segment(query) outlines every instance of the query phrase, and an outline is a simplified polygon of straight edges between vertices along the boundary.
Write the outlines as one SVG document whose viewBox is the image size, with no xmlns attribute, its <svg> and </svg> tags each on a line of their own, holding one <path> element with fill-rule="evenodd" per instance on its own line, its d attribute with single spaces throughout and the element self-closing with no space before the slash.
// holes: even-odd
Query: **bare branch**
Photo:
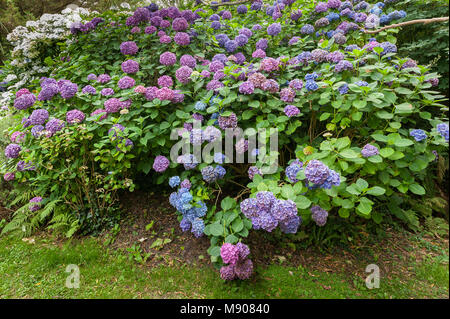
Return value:
<svg viewBox="0 0 450 319">
<path fill-rule="evenodd" d="M 387 29 L 399 27 L 408 25 L 417 24 L 421 23 L 426 24 L 437 22 L 444 22 L 449 20 L 449 17 L 438 17 L 440 18 L 423 19 L 413 20 L 396 24 L 389 25 L 376 30 L 367 30 L 363 29 L 364 33 L 371 34 L 378 33 L 382 31 Z"/>
</svg>

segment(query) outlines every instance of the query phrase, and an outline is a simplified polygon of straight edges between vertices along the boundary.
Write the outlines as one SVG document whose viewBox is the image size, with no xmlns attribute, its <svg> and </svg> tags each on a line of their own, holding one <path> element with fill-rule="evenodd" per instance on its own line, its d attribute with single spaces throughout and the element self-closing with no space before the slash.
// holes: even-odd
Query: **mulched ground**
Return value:
<svg viewBox="0 0 450 319">
<path fill-rule="evenodd" d="M 420 261 L 438 254 L 427 249 L 416 240 L 409 239 L 415 235 L 408 232 L 395 230 L 388 228 L 382 240 L 376 242 L 369 240 L 369 234 L 363 232 L 359 238 L 349 248 L 334 248 L 330 251 L 324 252 L 313 246 L 304 249 L 282 245 L 275 240 L 270 240 L 265 232 L 253 230 L 245 241 L 250 246 L 252 259 L 256 265 L 263 266 L 276 263 L 294 267 L 303 266 L 313 271 L 346 273 L 366 277 L 365 268 L 368 264 L 375 263 L 380 267 L 381 274 L 387 277 L 396 276 L 410 276 L 414 275 L 408 265 L 413 260 Z M 121 199 L 122 208 L 125 213 L 120 231 L 111 247 L 125 251 L 134 244 L 140 244 L 143 253 L 151 253 L 145 265 L 150 267 L 161 264 L 171 265 L 176 261 L 183 264 L 200 264 L 212 266 L 207 250 L 210 243 L 207 237 L 196 238 L 189 232 L 183 233 L 180 229 L 175 210 L 169 204 L 167 194 L 146 193 L 138 191 L 124 195 Z M 422 238 L 430 245 L 439 247 L 448 251 L 448 238 L 426 237 Z M 169 243 L 151 249 L 152 244 L 158 240 L 170 239 Z M 145 227 L 153 222 L 152 226 L 148 231 Z"/>
</svg>

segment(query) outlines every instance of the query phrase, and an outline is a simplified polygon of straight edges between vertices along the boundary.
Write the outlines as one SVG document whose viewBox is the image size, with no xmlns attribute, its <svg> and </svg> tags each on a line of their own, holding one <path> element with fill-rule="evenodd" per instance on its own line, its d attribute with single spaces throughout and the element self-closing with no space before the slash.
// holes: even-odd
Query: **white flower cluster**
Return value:
<svg viewBox="0 0 450 319">
<path fill-rule="evenodd" d="M 89 10 L 82 8 L 77 8 L 73 10 L 68 8 L 61 12 L 61 14 L 43 14 L 40 19 L 36 21 L 28 21 L 25 27 L 21 26 L 17 27 L 7 36 L 7 40 L 14 46 L 12 53 L 12 57 L 14 58 L 13 65 L 17 67 L 23 67 L 30 63 L 33 63 L 33 59 L 37 57 L 40 53 L 38 49 L 39 44 L 44 42 L 45 43 L 52 42 L 55 40 L 64 40 L 67 36 L 69 34 L 71 25 L 75 22 L 79 22 L 82 20 L 81 15 L 89 15 Z"/>
<path fill-rule="evenodd" d="M 40 49 L 57 41 L 65 41 L 70 33 L 70 28 L 73 23 L 82 21 L 82 16 L 87 16 L 91 14 L 88 9 L 78 7 L 74 9 L 66 8 L 59 14 L 43 14 L 38 21 L 27 21 L 25 26 L 17 26 L 11 33 L 7 35 L 7 39 L 14 47 L 11 54 L 13 59 L 9 64 L 14 67 L 13 71 L 15 74 L 8 74 L 3 81 L 8 82 L 19 80 L 12 85 L 8 85 L 8 91 L 0 94 L 0 109 L 11 104 L 14 95 L 13 92 L 28 84 L 37 77 L 50 71 L 50 68 L 40 62 Z"/>
</svg>

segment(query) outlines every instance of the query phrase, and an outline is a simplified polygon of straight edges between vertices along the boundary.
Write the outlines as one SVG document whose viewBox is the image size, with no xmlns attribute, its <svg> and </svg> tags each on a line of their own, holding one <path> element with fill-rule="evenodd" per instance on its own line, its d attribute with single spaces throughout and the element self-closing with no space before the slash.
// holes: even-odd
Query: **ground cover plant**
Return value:
<svg viewBox="0 0 450 319">
<path fill-rule="evenodd" d="M 273 3 L 250 1 L 235 6 L 198 3 L 193 9 L 161 8 L 154 4 L 132 10 L 130 5 L 94 14 L 88 10 L 64 10 L 61 15 L 44 15 L 38 21 L 16 29 L 7 37 L 15 47 L 3 70 L 2 112 L 11 113 L 16 122 L 8 131 L 9 142 L 4 152 L 7 159 L 2 166 L 3 177 L 15 191 L 12 205 L 23 204 L 1 232 L 28 235 L 44 225 L 69 237 L 75 234 L 96 234 L 120 220 L 119 194 L 147 187 L 165 187 L 173 189 L 168 199 L 183 231 L 211 238 L 208 252 L 224 280 L 250 279 L 254 267 L 246 240 L 250 232 L 256 231 L 294 240 L 301 232 L 312 233 L 323 240 L 343 230 L 345 226 L 366 223 L 382 228 L 386 221 L 399 220 L 412 229 L 419 228 L 419 218 L 431 218 L 434 210 L 445 207 L 436 190 L 448 165 L 448 109 L 445 97 L 435 90 L 439 83 L 439 74 L 407 57 L 399 55 L 396 44 L 398 29 L 387 29 L 377 33 L 366 33 L 379 27 L 407 20 L 406 11 L 396 10 L 396 1 L 376 2 L 331 0 L 323 2 L 281 0 Z M 227 136 L 233 139 L 232 152 L 212 148 Z M 190 153 L 172 155 L 175 148 L 186 148 Z M 256 145 L 256 132 L 263 130 L 271 134 L 259 135 Z M 277 147 L 271 150 L 273 136 L 277 137 Z M 425 208 L 417 212 L 417 201 Z"/>
</svg>

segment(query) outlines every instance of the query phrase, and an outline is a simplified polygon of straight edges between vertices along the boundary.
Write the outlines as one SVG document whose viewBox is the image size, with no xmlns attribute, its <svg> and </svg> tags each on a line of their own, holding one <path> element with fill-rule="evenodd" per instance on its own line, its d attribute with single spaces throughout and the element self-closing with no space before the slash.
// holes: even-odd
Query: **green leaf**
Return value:
<svg viewBox="0 0 450 319">
<path fill-rule="evenodd" d="M 395 146 L 402 147 L 406 147 L 414 144 L 414 142 L 408 139 L 402 138 L 398 139 L 396 139 L 394 143 Z"/>
<path fill-rule="evenodd" d="M 308 208 L 311 204 L 311 201 L 306 197 L 302 195 L 300 195 L 296 197 L 295 202 L 297 206 L 298 209 L 304 209 Z"/>
<path fill-rule="evenodd" d="M 356 181 L 356 185 L 358 189 L 358 190 L 362 192 L 363 191 L 367 188 L 368 188 L 369 184 L 364 179 L 360 178 Z"/>
<path fill-rule="evenodd" d="M 244 224 L 242 219 L 236 219 L 232 224 L 232 228 L 235 233 L 239 232 L 244 228 Z"/>
<path fill-rule="evenodd" d="M 419 195 L 424 195 L 426 192 L 424 188 L 418 184 L 416 183 L 409 185 L 409 190 L 413 193 Z"/>
<path fill-rule="evenodd" d="M 346 149 L 338 153 L 342 156 L 342 157 L 350 159 L 358 157 L 359 154 L 351 149 Z"/>
<path fill-rule="evenodd" d="M 236 244 L 238 242 L 238 238 L 233 234 L 228 235 L 225 239 L 226 244 L 227 243 Z M 220 255 L 220 250 L 219 253 Z"/>
<path fill-rule="evenodd" d="M 386 190 L 384 188 L 377 186 L 375 186 L 371 188 L 370 187 L 366 194 L 370 195 L 379 196 L 384 194 Z"/>
<path fill-rule="evenodd" d="M 350 145 L 351 142 L 349 138 L 346 136 L 347 137 L 340 138 L 335 141 L 334 145 L 336 149 L 340 150 Z"/>
<path fill-rule="evenodd" d="M 210 225 L 210 231 L 212 235 L 217 237 L 218 236 L 223 236 L 223 231 L 224 231 L 223 227 L 219 222 L 218 224 L 217 222 Z"/>
<path fill-rule="evenodd" d="M 221 202 L 221 206 L 224 211 L 230 210 L 236 205 L 236 201 L 233 198 L 229 197 L 225 197 Z"/>
<path fill-rule="evenodd" d="M 394 149 L 390 148 L 382 148 L 381 150 L 380 148 L 380 152 L 379 150 L 381 156 L 386 158 L 387 157 L 388 157 L 395 153 Z"/>
</svg>

